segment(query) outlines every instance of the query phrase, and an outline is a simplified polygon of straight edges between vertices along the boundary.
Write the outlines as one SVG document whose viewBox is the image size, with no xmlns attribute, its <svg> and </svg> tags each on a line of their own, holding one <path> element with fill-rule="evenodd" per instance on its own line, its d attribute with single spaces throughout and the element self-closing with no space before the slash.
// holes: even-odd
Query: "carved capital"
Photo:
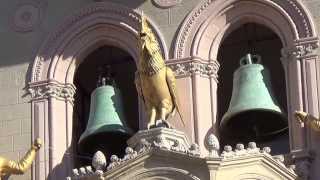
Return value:
<svg viewBox="0 0 320 180">
<path fill-rule="evenodd" d="M 62 84 L 55 81 L 50 81 L 48 82 L 43 82 L 33 83 L 29 85 L 29 93 L 31 94 L 32 100 L 41 99 L 52 98 L 50 97 L 56 98 L 62 100 L 66 100 L 72 102 L 73 102 L 74 98 L 74 93 L 75 95 L 76 90 L 75 86 L 71 84 Z"/>
<path fill-rule="evenodd" d="M 196 74 L 198 74 L 205 77 L 213 77 L 217 82 L 218 76 L 219 65 L 218 61 L 213 61 L 193 60 L 176 60 L 178 61 L 169 62 L 168 65 L 174 72 L 177 77 L 181 77 L 190 76 Z"/>
<path fill-rule="evenodd" d="M 313 38 L 311 39 L 303 39 L 299 40 L 291 47 L 283 48 L 282 51 L 282 57 L 285 59 L 308 59 L 313 57 L 317 57 L 317 49 L 319 46 L 319 39 L 317 38 Z"/>
<path fill-rule="evenodd" d="M 297 175 L 302 179 L 309 179 L 311 165 L 314 158 L 313 154 L 308 151 L 298 150 L 297 151 L 293 151 L 291 154 L 291 160 L 294 165 L 294 167 L 293 168 Z"/>
</svg>

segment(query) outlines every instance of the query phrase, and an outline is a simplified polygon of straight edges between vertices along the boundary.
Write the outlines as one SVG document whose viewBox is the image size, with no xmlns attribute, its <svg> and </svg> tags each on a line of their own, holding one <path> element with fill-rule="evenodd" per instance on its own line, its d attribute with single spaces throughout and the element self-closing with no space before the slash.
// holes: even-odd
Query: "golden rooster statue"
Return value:
<svg viewBox="0 0 320 180">
<path fill-rule="evenodd" d="M 301 111 L 295 111 L 295 113 L 294 114 L 297 119 L 300 123 L 303 123 L 310 124 L 311 128 L 316 131 L 320 132 L 320 120 L 317 118 L 305 112 Z"/>
<path fill-rule="evenodd" d="M 143 99 L 148 117 L 148 121 L 147 128 L 149 129 L 153 126 L 157 126 L 159 121 L 164 124 L 168 127 L 171 127 L 167 121 L 168 116 L 173 114 L 176 109 L 180 116 L 181 120 L 184 125 L 178 101 L 176 90 L 176 81 L 175 76 L 172 70 L 168 67 L 166 67 L 164 60 L 161 53 L 159 45 L 155 36 L 149 26 L 144 16 L 142 16 L 141 30 L 140 35 L 140 58 L 136 73 L 135 82 L 138 94 Z"/>
<path fill-rule="evenodd" d="M 36 153 L 40 148 L 42 144 L 41 140 L 38 137 L 34 142 L 32 146 L 22 159 L 18 162 L 12 161 L 13 160 L 8 160 L 0 156 L 0 180 L 6 176 L 13 174 L 22 174 L 26 172 L 31 165 L 34 159 L 35 159 Z"/>
</svg>

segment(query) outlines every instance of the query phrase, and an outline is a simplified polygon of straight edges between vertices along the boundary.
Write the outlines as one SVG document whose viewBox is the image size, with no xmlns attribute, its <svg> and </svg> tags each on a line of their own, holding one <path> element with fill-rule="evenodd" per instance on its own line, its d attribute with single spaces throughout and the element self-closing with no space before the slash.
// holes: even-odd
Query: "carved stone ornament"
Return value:
<svg viewBox="0 0 320 180">
<path fill-rule="evenodd" d="M 291 168 L 295 171 L 295 172 L 301 179 L 305 180 L 309 179 L 311 165 L 314 159 L 314 154 L 308 151 L 303 151 L 299 150 L 297 151 L 293 151 L 291 154 L 292 157 L 291 157 L 294 164 Z"/>
<path fill-rule="evenodd" d="M 296 42 L 294 46 L 292 47 L 283 48 L 282 51 L 282 56 L 287 59 L 292 57 L 297 59 L 301 59 L 306 58 L 313 57 L 317 56 L 317 49 L 319 46 L 319 39 L 317 38 L 311 38 L 309 39 L 303 39 L 298 41 L 300 42 Z"/>
<path fill-rule="evenodd" d="M 136 50 L 136 44 L 127 39 L 127 35 L 129 36 L 135 35 L 139 31 L 141 20 L 140 12 L 121 5 L 119 3 L 103 2 L 94 3 L 82 9 L 68 18 L 45 40 L 36 57 L 33 67 L 32 78 L 32 82 L 42 81 L 46 73 L 45 66 L 49 64 L 54 58 L 56 54 L 63 54 L 63 52 L 58 52 L 58 49 L 66 43 L 74 42 L 68 39 L 72 38 L 76 43 L 78 39 L 90 39 L 94 40 L 97 38 L 110 38 L 110 41 L 119 41 L 120 45 L 125 46 L 124 50 L 131 51 L 132 56 L 136 56 L 140 53 Z M 149 23 L 158 40 L 162 53 L 167 60 L 168 58 L 168 53 L 164 41 L 164 39 L 154 24 L 148 20 Z M 100 32 L 99 26 L 116 28 L 118 33 L 123 33 L 120 37 L 113 34 L 108 34 L 108 37 L 105 37 L 105 33 Z M 69 46 L 78 46 L 71 43 Z M 66 35 L 71 37 L 65 39 Z"/>
<path fill-rule="evenodd" d="M 235 13 L 239 17 L 246 15 L 247 11 L 243 10 L 243 13 L 236 8 L 239 3 L 239 1 L 211 0 L 202 0 L 185 19 L 181 27 L 177 37 L 177 41 L 175 45 L 175 50 L 174 57 L 178 59 L 191 55 L 197 55 L 193 53 L 200 48 L 196 45 L 199 39 L 193 37 L 198 37 L 199 34 L 203 35 L 205 31 L 209 32 L 214 23 L 217 27 L 217 29 L 224 29 L 227 23 L 229 27 L 233 25 L 229 22 L 216 24 L 213 19 Z M 295 39 L 311 37 L 317 37 L 315 28 L 312 18 L 309 14 L 307 9 L 300 0 L 270 0 L 266 1 L 254 1 L 260 6 L 259 9 L 251 8 L 251 2 L 247 4 L 249 9 L 252 10 L 251 14 L 255 14 L 256 9 L 260 13 L 264 13 L 265 17 L 270 17 L 273 13 L 272 11 L 277 12 L 281 11 L 287 16 L 285 20 L 291 25 L 292 33 L 286 31 L 284 27 L 277 18 L 271 18 L 270 21 L 282 31 L 281 33 L 290 38 L 288 35 L 295 37 Z M 208 37 L 217 37 L 217 32 L 211 31 L 211 33 Z M 208 44 L 212 44 L 214 42 L 209 42 L 206 37 L 201 40 Z M 263 12 L 266 7 L 273 10 L 269 12 Z M 207 25 L 206 29 L 199 30 L 199 28 L 205 27 L 201 25 Z M 291 39 L 286 42 L 291 45 Z M 190 49 L 190 44 L 195 45 Z M 208 23 L 213 23 L 209 26 Z M 231 11 L 238 11 L 236 13 Z M 234 6 L 235 8 L 229 8 Z M 215 38 L 211 39 L 214 41 Z"/>
<path fill-rule="evenodd" d="M 42 99 L 51 97 L 56 98 L 62 100 L 67 100 L 73 103 L 75 91 L 76 89 L 74 85 L 70 84 L 63 84 L 53 81 L 49 81 L 51 82 L 43 82 L 31 84 L 30 83 L 29 88 L 28 90 L 33 100 L 38 99 Z"/>
<path fill-rule="evenodd" d="M 206 62 L 195 60 L 191 61 L 182 61 L 172 62 L 168 63 L 168 65 L 174 72 L 177 77 L 189 76 L 194 74 L 198 74 L 202 76 L 211 77 L 213 77 L 217 82 L 218 75 L 219 65 L 218 61 Z"/>
<path fill-rule="evenodd" d="M 87 179 L 104 179 L 106 174 L 119 173 L 124 173 L 121 169 L 136 163 L 135 160 L 145 161 L 142 157 L 151 155 L 155 152 L 161 152 L 166 154 L 170 153 L 174 156 L 178 155 L 184 158 L 195 158 L 199 160 L 200 154 L 199 145 L 196 144 L 188 145 L 188 149 L 184 146 L 186 145 L 179 135 L 179 131 L 166 128 L 153 128 L 155 129 L 140 131 L 130 139 L 128 144 L 136 145 L 133 148 L 129 146 L 125 150 L 125 154 L 122 158 L 115 155 L 111 155 L 106 171 L 94 169 L 93 171 L 91 167 L 82 167 L 78 169 L 74 169 L 73 172 L 72 177 L 68 177 L 69 180 L 74 179 L 74 180 Z M 287 172 L 293 173 L 291 165 L 288 169 L 285 164 L 283 156 L 270 156 L 270 148 L 264 148 L 261 150 L 257 147 L 255 142 L 250 142 L 247 148 L 242 144 L 237 144 L 235 149 L 233 150 L 231 146 L 225 146 L 221 156 L 217 152 L 214 163 L 217 159 L 220 163 L 234 161 L 236 162 L 240 159 L 256 157 L 263 157 L 270 160 L 273 163 Z M 209 138 L 211 142 L 207 142 L 216 150 L 219 148 L 213 135 Z M 307 164 L 302 162 L 299 166 L 299 170 L 304 170 Z M 178 132 L 176 136 L 173 132 Z M 152 177 L 150 173 L 147 177 Z M 153 150 L 153 153 L 149 152 Z M 206 156 L 204 159 L 208 159 Z"/>
<path fill-rule="evenodd" d="M 157 6 L 163 8 L 167 8 L 172 7 L 176 5 L 181 3 L 183 1 L 181 0 L 153 0 L 152 2 Z"/>
<path fill-rule="evenodd" d="M 18 4 L 11 17 L 10 23 L 13 30 L 17 32 L 30 32 L 40 24 L 43 18 L 43 13 L 47 3 L 45 1 L 35 0 L 27 0 L 22 3 Z"/>
<path fill-rule="evenodd" d="M 207 146 L 209 151 L 209 155 L 208 156 L 212 158 L 219 157 L 219 154 L 218 153 L 220 148 L 220 144 L 218 139 L 214 134 L 210 134 L 207 139 Z"/>
<path fill-rule="evenodd" d="M 101 151 L 97 151 L 94 155 L 92 161 L 92 165 L 95 169 L 96 170 L 104 170 L 105 166 L 106 168 L 107 161 L 106 163 L 106 158 L 102 152 Z"/>
</svg>

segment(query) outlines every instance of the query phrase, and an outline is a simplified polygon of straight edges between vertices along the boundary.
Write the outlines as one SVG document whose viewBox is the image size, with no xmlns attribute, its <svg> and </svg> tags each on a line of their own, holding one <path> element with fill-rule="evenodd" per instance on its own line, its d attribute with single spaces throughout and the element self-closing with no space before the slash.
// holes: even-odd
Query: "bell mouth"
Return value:
<svg viewBox="0 0 320 180">
<path fill-rule="evenodd" d="M 110 159 L 111 155 L 116 155 L 121 158 L 124 154 L 125 148 L 128 146 L 126 142 L 131 136 L 132 135 L 128 133 L 123 131 L 111 131 L 109 132 L 102 132 L 91 134 L 90 135 L 83 138 L 79 141 L 78 146 L 79 153 L 84 156 L 86 156 L 92 158 L 94 154 L 98 151 L 99 151 L 103 152 L 107 159 L 107 160 Z"/>
<path fill-rule="evenodd" d="M 250 140 L 251 141 L 261 142 L 270 140 L 276 136 L 278 136 L 287 132 L 288 128 L 286 116 L 280 112 L 263 109 L 255 109 L 253 110 L 249 110 L 238 113 L 231 114 L 223 117 L 220 126 L 221 134 L 231 139 L 236 139 L 243 142 Z"/>
</svg>

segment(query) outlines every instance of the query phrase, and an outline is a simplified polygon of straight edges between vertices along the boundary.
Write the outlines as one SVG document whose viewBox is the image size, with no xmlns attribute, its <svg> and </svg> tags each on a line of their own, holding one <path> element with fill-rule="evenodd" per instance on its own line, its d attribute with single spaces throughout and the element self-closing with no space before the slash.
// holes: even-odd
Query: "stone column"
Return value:
<svg viewBox="0 0 320 180">
<path fill-rule="evenodd" d="M 203 60 L 197 57 L 191 57 L 189 58 L 168 61 L 168 64 L 173 70 L 175 72 L 177 80 L 177 86 L 179 97 L 181 102 L 184 119 L 186 123 L 186 127 L 182 127 L 178 116 L 176 115 L 174 118 L 174 125 L 179 129 L 184 130 L 189 137 L 191 141 L 198 144 L 200 148 L 202 155 L 207 153 L 205 140 L 207 136 L 211 133 L 215 131 L 215 128 L 216 101 L 217 73 L 219 66 L 218 61 L 211 61 Z"/>
<path fill-rule="evenodd" d="M 44 147 L 40 149 L 39 155 L 34 164 L 33 171 L 33 179 L 41 180 L 42 179 L 64 179 L 71 170 L 72 168 L 72 158 L 67 150 L 71 147 L 72 129 L 72 122 L 73 96 L 75 92 L 75 87 L 71 84 L 62 84 L 52 80 L 50 81 L 37 82 L 29 84 L 29 91 L 32 96 L 31 104 L 32 102 L 32 134 L 33 138 L 40 137 L 44 143 Z"/>
<path fill-rule="evenodd" d="M 305 38 L 303 39 L 296 40 L 292 47 L 285 47 L 282 52 L 282 60 L 286 73 L 288 108 L 288 122 L 290 133 L 290 144 L 291 154 L 296 165 L 299 176 L 306 178 L 319 176 L 316 169 L 320 165 L 320 161 L 318 157 L 313 160 L 312 154 L 315 150 L 318 151 L 319 147 L 320 136 L 315 132 L 306 124 L 302 125 L 297 121 L 293 115 L 294 111 L 299 110 L 304 111 L 313 115 L 319 118 L 319 74 L 320 63 L 317 62 L 318 56 L 316 51 L 319 45 L 318 38 Z"/>
</svg>

